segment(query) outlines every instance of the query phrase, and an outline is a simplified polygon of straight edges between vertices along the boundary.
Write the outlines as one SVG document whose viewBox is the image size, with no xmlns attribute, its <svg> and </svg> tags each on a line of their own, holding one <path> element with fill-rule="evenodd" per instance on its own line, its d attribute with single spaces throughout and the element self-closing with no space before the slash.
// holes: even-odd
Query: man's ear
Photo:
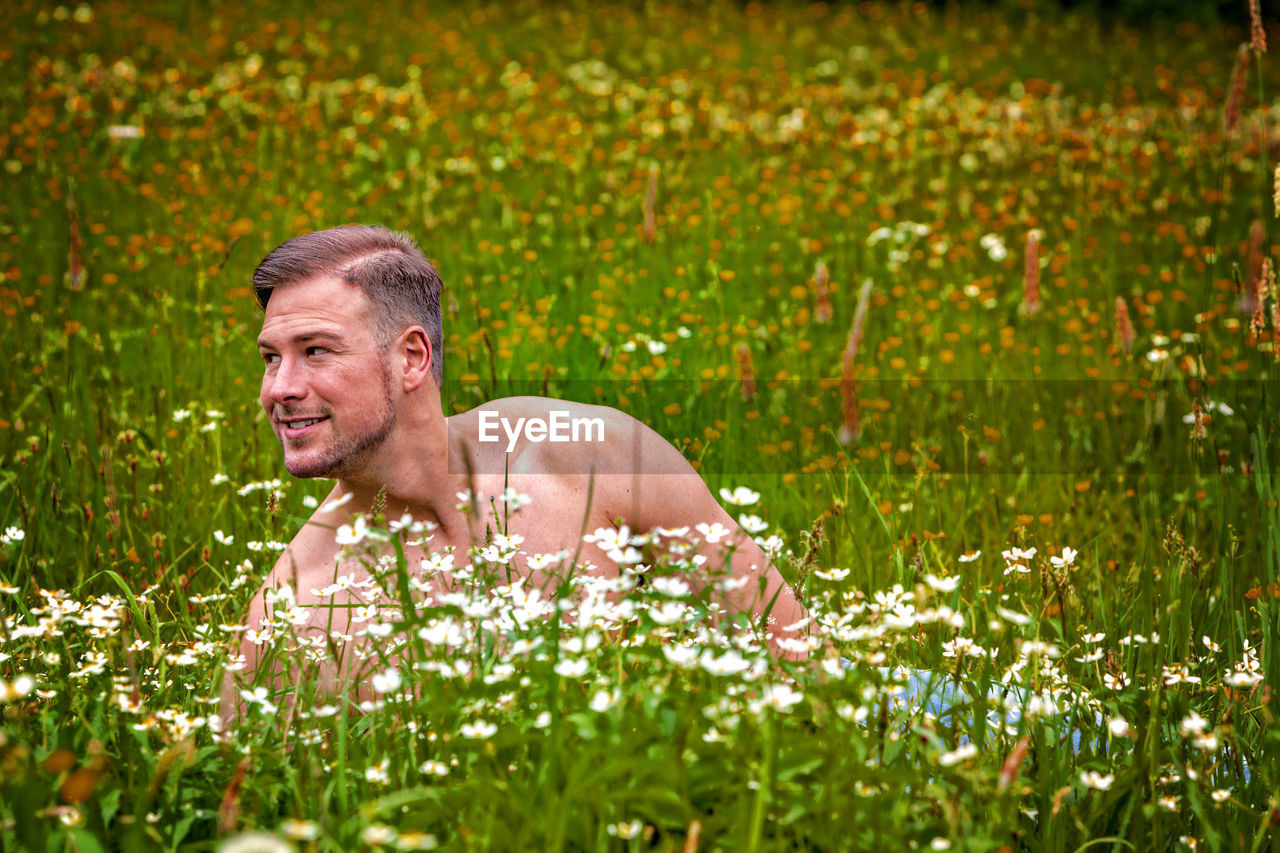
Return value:
<svg viewBox="0 0 1280 853">
<path fill-rule="evenodd" d="M 435 355 L 430 341 L 424 330 L 419 326 L 412 326 L 402 332 L 399 341 L 399 351 L 403 359 L 403 372 L 402 376 L 403 390 L 407 393 L 414 391 L 431 376 L 431 370 Z"/>
</svg>

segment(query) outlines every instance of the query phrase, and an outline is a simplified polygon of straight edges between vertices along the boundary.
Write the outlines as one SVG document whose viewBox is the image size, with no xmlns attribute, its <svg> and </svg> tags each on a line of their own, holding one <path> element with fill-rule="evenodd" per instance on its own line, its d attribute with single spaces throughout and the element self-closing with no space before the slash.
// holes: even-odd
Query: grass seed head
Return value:
<svg viewBox="0 0 1280 853">
<path fill-rule="evenodd" d="M 1224 110 L 1224 123 L 1228 132 L 1233 131 L 1239 122 L 1240 112 L 1240 107 L 1243 96 L 1249 61 L 1248 45 L 1241 44 L 1239 48 L 1235 65 L 1233 69 L 1228 97 Z"/>
<path fill-rule="evenodd" d="M 1027 234 L 1024 279 L 1024 289 L 1023 312 L 1029 316 L 1038 312 L 1040 308 L 1040 278 L 1038 240 L 1037 232 L 1033 230 Z"/>
<path fill-rule="evenodd" d="M 735 353 L 739 369 L 743 399 L 753 400 L 757 392 L 753 359 L 750 348 L 744 343 L 739 343 Z"/>
<path fill-rule="evenodd" d="M 1271 258 L 1267 257 L 1262 260 L 1258 273 L 1253 282 L 1252 291 L 1252 297 L 1253 309 L 1250 321 L 1250 334 L 1256 339 L 1265 328 L 1267 295 L 1269 288 L 1269 283 L 1274 277 L 1274 273 Z"/>
<path fill-rule="evenodd" d="M 816 321 L 821 324 L 826 324 L 830 322 L 833 316 L 833 311 L 828 290 L 829 276 L 828 267 L 820 260 L 816 265 L 814 275 L 814 283 L 816 307 L 814 316 Z"/>
<path fill-rule="evenodd" d="M 644 215 L 643 230 L 643 237 L 646 243 L 653 243 L 656 238 L 656 209 L 658 168 L 655 164 L 650 169 L 648 182 L 643 211 Z"/>
<path fill-rule="evenodd" d="M 1136 337 L 1136 333 L 1130 317 L 1128 306 L 1123 297 L 1117 295 L 1115 314 L 1116 340 L 1124 349 L 1126 353 L 1131 352 Z"/>
<path fill-rule="evenodd" d="M 1251 38 L 1250 45 L 1255 53 L 1261 56 L 1267 52 L 1266 32 L 1261 17 L 1260 0 L 1250 0 L 1249 7 L 1251 23 Z"/>
</svg>

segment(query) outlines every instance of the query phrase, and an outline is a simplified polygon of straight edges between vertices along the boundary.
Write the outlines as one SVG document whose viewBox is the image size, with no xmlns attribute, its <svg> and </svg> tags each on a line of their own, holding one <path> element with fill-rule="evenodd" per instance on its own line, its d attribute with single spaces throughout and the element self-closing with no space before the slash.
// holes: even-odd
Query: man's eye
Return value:
<svg viewBox="0 0 1280 853">
<path fill-rule="evenodd" d="M 279 360 L 279 355 L 274 353 L 262 353 L 262 358 L 265 364 L 276 364 Z"/>
<path fill-rule="evenodd" d="M 317 346 L 311 346 L 306 349 L 306 354 L 309 356 L 318 354 L 327 353 L 328 351 L 325 347 Z"/>
</svg>

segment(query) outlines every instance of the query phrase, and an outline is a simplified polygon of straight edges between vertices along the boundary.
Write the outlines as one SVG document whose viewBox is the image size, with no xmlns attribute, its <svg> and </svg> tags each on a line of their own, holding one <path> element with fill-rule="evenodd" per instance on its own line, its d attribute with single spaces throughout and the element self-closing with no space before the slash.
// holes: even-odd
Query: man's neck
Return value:
<svg viewBox="0 0 1280 853">
<path fill-rule="evenodd" d="M 447 422 L 442 415 L 424 423 L 397 429 L 398 438 L 379 453 L 385 462 L 369 467 L 369 473 L 354 477 L 339 478 L 337 498 L 350 494 L 341 511 L 350 516 L 379 514 L 392 521 L 409 514 L 414 521 L 426 521 L 434 525 L 444 539 L 467 539 L 475 515 L 458 508 L 467 503 L 464 496 L 475 491 L 469 484 L 467 452 L 461 445 L 450 446 Z"/>
</svg>

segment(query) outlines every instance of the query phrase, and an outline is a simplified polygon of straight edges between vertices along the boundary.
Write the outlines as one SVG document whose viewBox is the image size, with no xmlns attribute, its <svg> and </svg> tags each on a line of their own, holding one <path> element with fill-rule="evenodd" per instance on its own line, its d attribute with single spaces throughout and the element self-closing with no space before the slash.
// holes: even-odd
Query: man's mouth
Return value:
<svg viewBox="0 0 1280 853">
<path fill-rule="evenodd" d="M 294 418 L 280 419 L 280 423 L 283 428 L 285 438 L 294 438 L 299 437 L 305 434 L 316 425 L 328 420 L 328 416 L 319 416 L 321 417 L 301 418 Z"/>
</svg>

